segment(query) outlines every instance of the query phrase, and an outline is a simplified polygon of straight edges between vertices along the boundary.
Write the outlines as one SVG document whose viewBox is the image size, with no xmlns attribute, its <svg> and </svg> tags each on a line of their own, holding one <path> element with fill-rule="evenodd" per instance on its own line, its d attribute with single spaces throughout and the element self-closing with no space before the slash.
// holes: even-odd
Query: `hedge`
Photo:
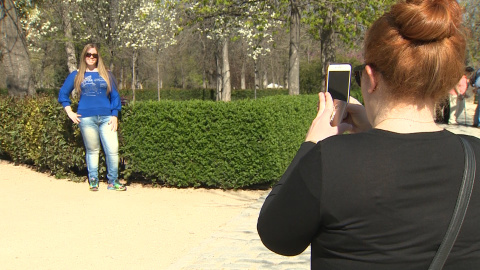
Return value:
<svg viewBox="0 0 480 270">
<path fill-rule="evenodd" d="M 84 166 L 84 152 L 82 139 L 79 130 L 76 126 L 72 125 L 70 120 L 64 112 L 62 106 L 55 100 L 50 97 L 44 96 L 20 98 L 8 97 L 4 96 L 0 98 L 0 154 L 3 158 L 11 160 L 17 164 L 27 164 L 35 166 L 40 171 L 49 171 L 58 177 L 72 176 L 72 173 L 77 171 Z"/>
<path fill-rule="evenodd" d="M 229 189 L 271 185 L 279 179 L 290 162 L 304 138 L 306 132 L 315 114 L 317 95 L 294 96 L 282 95 L 254 100 L 244 100 L 231 102 L 191 101 L 154 101 L 138 102 L 124 106 L 120 123 L 120 154 L 125 168 L 121 170 L 121 176 L 130 181 L 147 181 L 154 184 L 178 187 L 211 187 Z M 69 176 L 85 169 L 83 143 L 78 128 L 73 124 L 53 97 L 21 98 L 0 97 L 0 155 L 17 163 L 25 163 L 33 165 L 43 171 L 50 171 L 58 177 Z M 100 170 L 105 171 L 103 163 Z"/>
<path fill-rule="evenodd" d="M 195 186 L 230 188 L 237 188 L 272 183 L 278 180 L 303 140 L 311 121 L 315 115 L 316 96 L 279 96 L 260 99 L 255 101 L 249 100 L 228 103 L 199 101 L 181 102 L 168 101 L 160 102 L 145 102 L 127 106 L 123 114 L 122 129 L 123 144 L 121 148 L 126 161 L 125 168 L 126 177 L 140 175 L 154 182 L 178 187 Z"/>
</svg>

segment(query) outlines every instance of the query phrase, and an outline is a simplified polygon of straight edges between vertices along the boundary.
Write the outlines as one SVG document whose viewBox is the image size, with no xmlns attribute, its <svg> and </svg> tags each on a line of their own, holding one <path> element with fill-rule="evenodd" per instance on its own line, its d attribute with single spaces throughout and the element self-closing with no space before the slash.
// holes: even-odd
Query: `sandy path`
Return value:
<svg viewBox="0 0 480 270">
<path fill-rule="evenodd" d="M 0 269 L 165 269 L 183 254 L 211 234 L 259 198 L 266 191 L 229 191 L 198 189 L 145 188 L 139 185 L 129 186 L 127 192 L 108 191 L 105 184 L 101 183 L 99 192 L 90 192 L 86 183 L 76 183 L 65 180 L 58 180 L 52 177 L 35 172 L 23 166 L 16 166 L 0 160 Z"/>
</svg>

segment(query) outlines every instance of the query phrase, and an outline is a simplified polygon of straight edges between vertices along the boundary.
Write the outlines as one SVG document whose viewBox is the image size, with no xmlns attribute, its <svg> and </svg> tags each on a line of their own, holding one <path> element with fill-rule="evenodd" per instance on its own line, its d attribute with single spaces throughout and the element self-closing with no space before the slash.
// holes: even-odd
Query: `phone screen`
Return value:
<svg viewBox="0 0 480 270">
<path fill-rule="evenodd" d="M 328 76 L 328 87 L 327 91 L 331 94 L 333 99 L 336 99 L 344 101 L 348 101 L 349 93 L 348 93 L 350 81 L 350 72 L 348 71 L 329 71 Z"/>
</svg>

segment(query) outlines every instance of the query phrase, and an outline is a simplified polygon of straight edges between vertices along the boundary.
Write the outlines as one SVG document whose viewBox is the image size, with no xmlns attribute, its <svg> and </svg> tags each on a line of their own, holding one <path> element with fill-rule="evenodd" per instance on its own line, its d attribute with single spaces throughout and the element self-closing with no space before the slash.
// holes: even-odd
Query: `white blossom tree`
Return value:
<svg viewBox="0 0 480 270">
<path fill-rule="evenodd" d="M 213 19 L 204 23 L 202 22 L 197 30 L 206 35 L 207 38 L 213 40 L 215 45 L 214 54 L 216 66 L 216 101 L 231 101 L 231 91 L 230 66 L 228 56 L 228 42 L 235 26 L 236 25 L 235 20 L 229 20 L 228 16 L 220 15 L 212 18 Z M 201 4 L 197 3 L 198 4 L 191 9 L 196 8 Z"/>
<path fill-rule="evenodd" d="M 187 0 L 188 5 L 188 9 L 191 13 L 192 20 L 198 22 L 198 30 L 206 35 L 210 39 L 214 40 L 217 45 L 215 53 L 217 68 L 217 100 L 230 101 L 231 95 L 230 68 L 228 58 L 228 44 L 229 40 L 238 36 L 243 39 L 247 47 L 246 50 L 248 56 L 252 57 L 256 65 L 258 57 L 269 52 L 268 45 L 272 40 L 269 30 L 275 26 L 275 20 L 276 14 L 272 11 L 272 7 L 264 1 L 249 0 L 245 1 L 227 1 L 219 3 L 214 1 L 204 1 L 200 2 Z"/>
<path fill-rule="evenodd" d="M 72 24 L 70 18 L 70 2 L 57 0 L 44 0 L 42 1 L 37 1 L 34 7 L 27 14 L 22 21 L 23 26 L 25 30 L 30 52 L 34 59 L 39 59 L 40 65 L 34 65 L 34 71 L 37 67 L 35 74 L 36 80 L 35 85 L 40 88 L 53 86 L 51 82 L 46 83 L 44 73 L 48 65 L 51 64 L 49 55 L 52 51 L 56 51 L 55 47 L 60 43 L 65 44 L 65 50 L 67 57 L 66 63 L 68 68 L 68 72 L 72 72 L 77 69 L 77 62 L 75 50 L 75 46 L 72 34 Z"/>
<path fill-rule="evenodd" d="M 31 3 L 24 1 L 2 0 L 0 3 L 0 59 L 3 65 L 6 76 L 6 81 L 9 94 L 18 96 L 33 95 L 36 93 L 34 88 L 32 70 L 29 55 L 28 47 L 25 35 L 25 30 L 21 22 L 28 14 Z"/>
<path fill-rule="evenodd" d="M 133 101 L 135 101 L 135 96 L 138 53 L 140 49 L 150 49 L 156 52 L 157 58 L 158 97 L 160 100 L 160 89 L 161 85 L 159 61 L 159 56 L 165 48 L 176 43 L 175 35 L 178 30 L 178 26 L 176 22 L 177 18 L 177 14 L 171 2 L 165 1 L 157 3 L 146 0 L 137 0 L 133 1 L 122 1 L 119 6 L 121 11 L 118 22 L 118 32 L 115 37 L 120 47 L 130 48 L 133 50 L 132 59 L 132 81 Z"/>
<path fill-rule="evenodd" d="M 271 46 L 274 42 L 272 30 L 278 28 L 281 23 L 277 20 L 278 14 L 272 11 L 271 7 L 258 2 L 256 2 L 245 12 L 242 27 L 238 28 L 237 32 L 245 42 L 246 46 L 247 56 L 253 59 L 254 63 L 255 86 L 254 90 L 255 94 L 255 100 L 259 85 L 258 81 L 260 80 L 258 68 L 259 57 L 269 55 L 271 51 Z"/>
</svg>

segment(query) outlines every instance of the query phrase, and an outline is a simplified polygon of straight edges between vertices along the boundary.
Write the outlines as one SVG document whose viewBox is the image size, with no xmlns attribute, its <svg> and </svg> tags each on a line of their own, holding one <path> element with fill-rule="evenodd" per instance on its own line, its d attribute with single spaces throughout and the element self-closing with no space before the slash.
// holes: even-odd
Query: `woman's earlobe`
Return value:
<svg viewBox="0 0 480 270">
<path fill-rule="evenodd" d="M 368 93 L 372 93 L 377 90 L 378 82 L 377 78 L 375 76 L 375 72 L 373 68 L 371 66 L 367 65 L 366 65 L 365 69 L 367 77 L 368 77 L 368 86 L 367 91 Z"/>
</svg>

